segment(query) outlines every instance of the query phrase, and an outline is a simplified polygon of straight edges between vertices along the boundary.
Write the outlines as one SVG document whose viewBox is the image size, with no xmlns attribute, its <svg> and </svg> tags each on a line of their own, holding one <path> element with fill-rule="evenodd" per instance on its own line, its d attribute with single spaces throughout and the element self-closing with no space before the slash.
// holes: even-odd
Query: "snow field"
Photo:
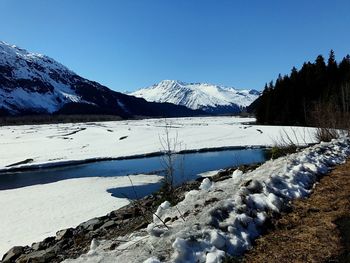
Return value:
<svg viewBox="0 0 350 263">
<path fill-rule="evenodd" d="M 256 120 L 251 118 L 223 117 L 195 118 L 154 119 L 91 123 L 60 124 L 40 125 L 10 126 L 0 127 L 0 170 L 8 169 L 8 165 L 14 164 L 28 159 L 32 159 L 31 163 L 17 165 L 13 167 L 45 166 L 89 159 L 113 158 L 158 152 L 162 149 L 159 137 L 164 135 L 166 122 L 170 125 L 169 131 L 171 136 L 177 135 L 178 139 L 181 144 L 181 150 L 191 150 L 207 148 L 234 146 L 265 146 L 274 145 L 285 132 L 298 143 L 304 144 L 314 142 L 313 133 L 315 129 L 300 127 L 262 126 L 243 124 Z"/>
<path fill-rule="evenodd" d="M 130 186 L 130 181 L 128 177 L 125 176 L 121 177 L 109 177 L 103 178 L 97 177 L 70 179 L 48 184 L 31 186 L 10 190 L 6 190 L 0 191 L 0 216 L 1 220 L 0 229 L 0 258 L 12 247 L 16 245 L 30 245 L 35 242 L 41 241 L 48 236 L 54 236 L 57 231 L 71 227 L 75 227 L 81 223 L 95 217 L 102 216 L 129 203 L 127 199 L 113 197 L 106 192 L 108 189 L 117 187 Z M 161 176 L 151 175 L 130 175 L 131 180 L 135 186 L 145 184 L 156 183 L 161 180 Z"/>
</svg>

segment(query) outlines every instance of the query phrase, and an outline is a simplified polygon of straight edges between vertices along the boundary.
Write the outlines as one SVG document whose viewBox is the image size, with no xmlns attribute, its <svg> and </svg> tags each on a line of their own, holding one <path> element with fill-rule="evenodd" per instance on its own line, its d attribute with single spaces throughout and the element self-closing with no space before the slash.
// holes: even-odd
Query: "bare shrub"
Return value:
<svg viewBox="0 0 350 263">
<path fill-rule="evenodd" d="M 288 128 L 283 128 L 280 132 L 278 137 L 272 139 L 273 143 L 273 147 L 270 149 L 266 151 L 266 158 L 269 159 L 275 159 L 289 154 L 294 153 L 301 147 L 306 147 L 308 144 L 306 137 L 307 135 L 306 128 L 301 129 L 301 130 L 294 127 L 290 127 L 287 129 Z"/>
<path fill-rule="evenodd" d="M 320 142 L 323 141 L 327 142 L 340 137 L 344 135 L 347 136 L 349 135 L 350 127 L 350 116 L 349 112 L 345 112 L 341 110 L 339 106 L 334 103 L 330 102 L 327 103 L 323 102 L 319 102 L 314 105 L 311 115 L 312 116 L 311 120 L 311 124 L 317 128 L 314 136 L 315 136 L 316 140 Z"/>
<path fill-rule="evenodd" d="M 162 166 L 164 167 L 165 173 L 163 185 L 162 189 L 165 195 L 171 200 L 174 192 L 174 188 L 176 183 L 174 174 L 176 168 L 180 169 L 182 170 L 177 172 L 184 173 L 184 161 L 182 158 L 179 163 L 177 152 L 181 151 L 181 147 L 182 143 L 178 139 L 178 135 L 177 131 L 173 136 L 171 133 L 172 124 L 166 120 L 165 121 L 164 130 L 164 134 L 159 135 L 159 139 L 161 147 L 161 151 L 163 152 L 161 159 Z"/>
<path fill-rule="evenodd" d="M 289 147 L 297 148 L 301 146 L 304 146 L 308 144 L 306 140 L 306 129 L 304 128 L 303 127 L 302 132 L 298 132 L 297 128 L 293 127 L 289 127 L 288 130 L 284 127 L 280 132 L 280 134 L 279 138 L 274 140 L 275 145 L 277 146 L 284 147 L 288 146 Z"/>
</svg>

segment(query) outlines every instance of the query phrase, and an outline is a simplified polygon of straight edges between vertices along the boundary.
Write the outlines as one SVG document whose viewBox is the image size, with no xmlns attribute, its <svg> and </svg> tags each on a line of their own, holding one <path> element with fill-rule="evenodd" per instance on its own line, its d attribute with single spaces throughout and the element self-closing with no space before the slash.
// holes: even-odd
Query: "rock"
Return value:
<svg viewBox="0 0 350 263">
<path fill-rule="evenodd" d="M 127 212 L 123 214 L 122 215 L 122 219 L 125 219 L 123 220 L 128 219 L 129 219 L 133 217 L 133 213 Z"/>
<path fill-rule="evenodd" d="M 93 238 L 97 238 L 99 235 L 98 230 L 94 231 L 91 231 L 87 232 L 85 236 L 87 239 L 91 239 L 92 240 Z"/>
<path fill-rule="evenodd" d="M 141 223 L 135 226 L 133 230 L 136 231 L 144 228 L 148 228 L 147 227 L 149 223 L 145 221 L 146 222 L 141 222 Z"/>
<path fill-rule="evenodd" d="M 113 211 L 111 212 L 107 215 L 110 219 L 112 219 L 117 217 L 117 211 Z"/>
<path fill-rule="evenodd" d="M 55 256 L 55 252 L 54 251 L 46 250 L 41 250 L 39 251 L 35 251 L 31 253 L 24 255 L 18 258 L 17 262 L 28 262 L 43 263 L 50 262 L 50 258 L 51 259 Z"/>
<path fill-rule="evenodd" d="M 254 180 L 250 180 L 246 187 L 251 193 L 261 193 L 263 190 L 263 186 L 260 181 Z"/>
<path fill-rule="evenodd" d="M 55 237 L 48 237 L 44 239 L 41 243 L 46 247 L 47 247 L 54 243 L 55 239 Z"/>
<path fill-rule="evenodd" d="M 24 249 L 22 246 L 15 246 L 9 250 L 3 257 L 2 261 L 3 263 L 8 262 L 13 262 L 23 253 Z"/>
<path fill-rule="evenodd" d="M 251 179 L 247 180 L 247 181 L 243 183 L 243 186 L 247 187 L 252 181 L 252 179 Z"/>
<path fill-rule="evenodd" d="M 56 245 L 56 247 L 60 248 L 57 250 L 65 250 L 70 247 L 71 247 L 74 242 L 73 241 L 71 238 L 67 238 L 60 240 Z"/>
<path fill-rule="evenodd" d="M 58 254 L 56 253 L 60 251 L 60 248 L 58 244 L 57 244 L 54 246 L 50 247 L 45 250 L 45 253 L 48 254 L 54 254 L 52 255 Z"/>
<path fill-rule="evenodd" d="M 114 249 L 118 246 L 117 245 L 116 243 L 112 243 L 110 247 L 108 248 L 111 250 L 116 250 Z"/>
<path fill-rule="evenodd" d="M 145 207 L 151 207 L 153 204 L 154 200 L 148 199 L 147 199 L 143 202 L 142 206 Z"/>
<path fill-rule="evenodd" d="M 56 235 L 55 240 L 58 241 L 65 238 L 69 238 L 73 236 L 73 230 L 72 228 L 68 228 L 68 229 L 61 230 L 56 233 Z"/>
<path fill-rule="evenodd" d="M 105 228 L 106 229 L 116 225 L 116 222 L 111 220 L 112 221 L 108 221 L 101 226 L 101 228 Z"/>
<path fill-rule="evenodd" d="M 97 218 L 92 218 L 94 219 L 91 219 L 79 225 L 80 226 L 85 229 L 89 231 L 93 231 L 95 230 L 102 225 L 102 224 L 101 220 Z"/>
<path fill-rule="evenodd" d="M 33 243 L 31 247 L 34 251 L 40 250 L 44 248 L 43 244 L 41 243 L 43 242 L 35 242 L 37 243 Z"/>
<path fill-rule="evenodd" d="M 109 220 L 109 218 L 106 214 L 105 216 L 102 216 L 98 218 L 100 221 L 104 221 Z"/>
</svg>

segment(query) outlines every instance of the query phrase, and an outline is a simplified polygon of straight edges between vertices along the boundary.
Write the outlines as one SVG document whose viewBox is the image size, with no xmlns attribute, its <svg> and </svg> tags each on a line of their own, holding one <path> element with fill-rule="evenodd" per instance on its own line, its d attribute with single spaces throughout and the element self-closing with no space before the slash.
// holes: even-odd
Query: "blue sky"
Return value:
<svg viewBox="0 0 350 263">
<path fill-rule="evenodd" d="M 292 66 L 300 67 L 305 60 L 314 60 L 319 53 L 327 57 L 331 48 L 335 49 L 337 60 L 350 53 L 349 15 L 350 1 L 324 0 L 315 1 L 297 0 L 293 1 L 263 0 L 248 1 L 222 0 L 32 0 L 0 0 L 1 19 L 0 40 L 23 47 L 28 50 L 45 54 L 57 60 L 82 76 L 99 82 L 115 90 L 122 91 L 130 91 L 153 84 L 163 79 L 176 79 L 188 82 L 206 82 L 244 88 L 262 89 L 264 83 L 276 78 L 279 73 L 288 74 Z"/>
</svg>

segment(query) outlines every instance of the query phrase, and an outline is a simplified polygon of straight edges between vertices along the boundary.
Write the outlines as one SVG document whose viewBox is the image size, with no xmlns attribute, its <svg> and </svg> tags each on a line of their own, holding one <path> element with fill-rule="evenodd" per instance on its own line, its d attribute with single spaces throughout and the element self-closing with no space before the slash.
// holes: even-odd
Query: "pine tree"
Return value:
<svg viewBox="0 0 350 263">
<path fill-rule="evenodd" d="M 258 122 L 266 124 L 280 124 L 291 125 L 295 124 L 306 125 L 312 125 L 312 118 L 313 112 L 316 106 L 325 105 L 335 105 L 334 109 L 340 110 L 344 112 L 350 112 L 350 57 L 348 54 L 338 65 L 335 59 L 335 52 L 331 50 L 326 65 L 324 57 L 319 54 L 314 63 L 308 62 L 304 63 L 300 71 L 293 67 L 290 74 L 283 77 L 279 74 L 275 83 L 272 81 L 265 86 L 262 96 L 255 101 L 250 108 L 250 110 L 255 110 Z"/>
<path fill-rule="evenodd" d="M 333 67 L 331 66 L 337 65 L 335 58 L 335 54 L 333 49 L 331 49 L 328 60 L 328 67 Z"/>
</svg>

